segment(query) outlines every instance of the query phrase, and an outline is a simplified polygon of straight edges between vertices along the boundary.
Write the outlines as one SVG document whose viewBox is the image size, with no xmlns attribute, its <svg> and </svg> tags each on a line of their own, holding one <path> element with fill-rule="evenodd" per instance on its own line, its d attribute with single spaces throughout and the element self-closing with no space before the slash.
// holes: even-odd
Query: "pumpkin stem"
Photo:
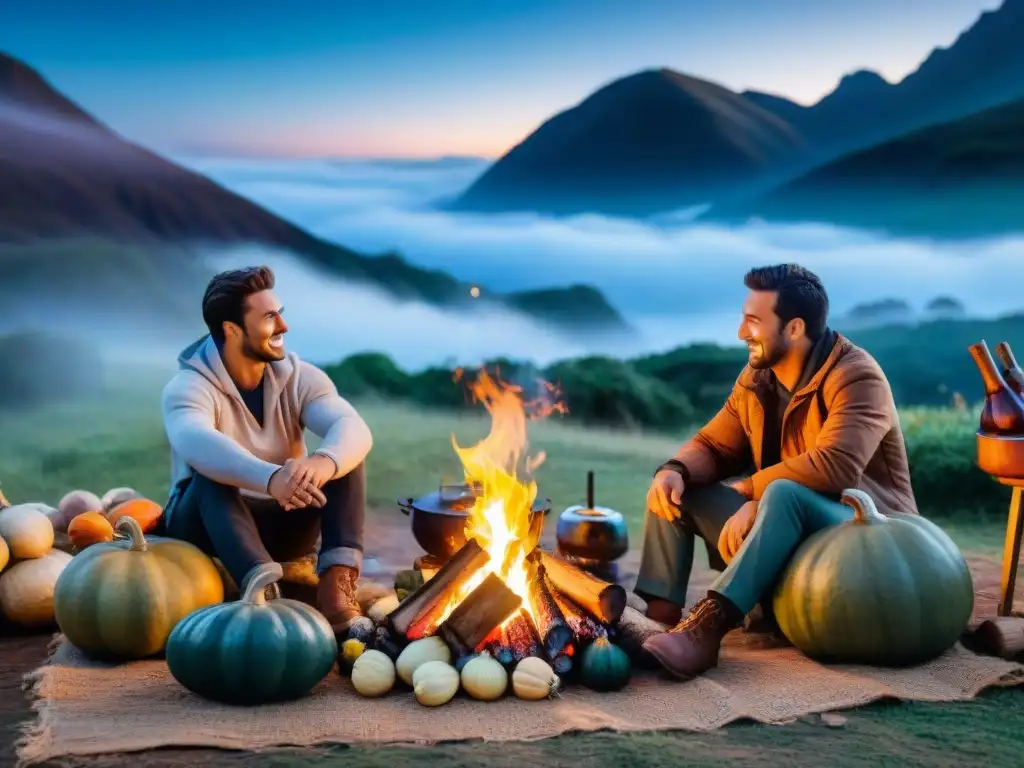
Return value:
<svg viewBox="0 0 1024 768">
<path fill-rule="evenodd" d="M 116 527 L 119 532 L 127 534 L 131 540 L 131 544 L 130 551 L 142 552 L 147 550 L 147 543 L 142 530 L 137 521 L 126 514 L 117 521 Z"/>
<path fill-rule="evenodd" d="M 259 566 L 255 572 L 250 578 L 243 595 L 242 600 L 253 605 L 266 605 L 265 588 L 283 578 L 283 568 L 278 562 L 269 562 Z"/>
<path fill-rule="evenodd" d="M 854 516 L 853 521 L 858 524 L 867 524 L 887 521 L 885 516 L 878 512 L 877 508 L 871 497 L 862 490 L 850 488 L 843 491 L 840 502 L 854 508 Z"/>
</svg>

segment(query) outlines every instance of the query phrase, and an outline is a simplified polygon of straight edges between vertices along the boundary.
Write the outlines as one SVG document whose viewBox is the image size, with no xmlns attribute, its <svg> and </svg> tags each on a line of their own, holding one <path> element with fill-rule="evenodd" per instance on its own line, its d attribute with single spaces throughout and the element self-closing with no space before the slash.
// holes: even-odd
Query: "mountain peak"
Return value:
<svg viewBox="0 0 1024 768">
<path fill-rule="evenodd" d="M 833 93 L 844 92 L 863 92 L 869 90 L 875 90 L 891 85 L 884 77 L 874 70 L 866 69 L 860 69 L 842 77 Z"/>
<path fill-rule="evenodd" d="M 98 125 L 97 121 L 83 109 L 60 93 L 38 72 L 26 63 L 0 50 L 0 104 L 7 103 L 41 114 L 45 114 L 92 125 Z"/>
<path fill-rule="evenodd" d="M 560 214 L 599 212 L 614 215 L 647 215 L 707 201 L 724 189 L 749 182 L 766 170 L 787 164 L 806 151 L 802 136 L 785 120 L 720 84 L 667 68 L 641 70 L 604 84 L 573 107 L 553 116 L 488 169 L 452 205 L 459 210 L 529 210 Z"/>
</svg>

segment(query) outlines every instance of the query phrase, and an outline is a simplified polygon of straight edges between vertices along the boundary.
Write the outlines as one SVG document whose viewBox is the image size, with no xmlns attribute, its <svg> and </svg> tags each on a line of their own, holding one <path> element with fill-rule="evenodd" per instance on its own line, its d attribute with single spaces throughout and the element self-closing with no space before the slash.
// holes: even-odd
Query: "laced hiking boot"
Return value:
<svg viewBox="0 0 1024 768">
<path fill-rule="evenodd" d="M 657 660 L 667 673 L 681 680 L 690 680 L 717 666 L 721 642 L 726 634 L 741 623 L 743 618 L 738 609 L 723 597 L 710 593 L 707 597 L 700 600 L 683 620 L 667 632 L 651 636 L 643 644 L 643 649 Z"/>
<path fill-rule="evenodd" d="M 320 575 L 317 590 L 317 606 L 337 635 L 345 634 L 354 620 L 362 615 L 356 596 L 357 582 L 359 573 L 356 569 L 346 566 L 333 566 Z"/>
<path fill-rule="evenodd" d="M 647 603 L 645 615 L 648 619 L 669 626 L 674 626 L 680 622 L 682 618 L 683 606 L 671 602 L 660 598 L 652 598 Z"/>
</svg>

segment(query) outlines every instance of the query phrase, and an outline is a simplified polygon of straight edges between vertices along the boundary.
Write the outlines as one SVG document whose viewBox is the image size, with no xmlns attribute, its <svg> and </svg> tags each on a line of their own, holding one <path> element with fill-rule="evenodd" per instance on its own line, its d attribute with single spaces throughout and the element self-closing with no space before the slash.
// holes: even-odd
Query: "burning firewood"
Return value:
<svg viewBox="0 0 1024 768">
<path fill-rule="evenodd" d="M 445 640 L 456 659 L 470 655 L 491 633 L 517 611 L 522 606 L 522 599 L 508 588 L 502 579 L 492 572 L 461 602 L 439 628 L 437 634 Z"/>
<path fill-rule="evenodd" d="M 487 643 L 486 648 L 491 655 L 505 666 L 513 665 L 525 658 L 532 656 L 540 657 L 542 653 L 541 644 L 529 616 L 521 609 L 517 616 L 502 627 L 501 632 Z"/>
<path fill-rule="evenodd" d="M 533 612 L 532 616 L 544 649 L 548 657 L 553 659 L 563 653 L 568 646 L 573 642 L 574 634 L 556 603 L 549 587 L 544 568 L 535 557 L 527 562 L 529 577 L 529 596 Z"/>
<path fill-rule="evenodd" d="M 443 618 L 444 610 L 449 603 L 479 570 L 488 563 L 490 556 L 474 539 L 470 539 L 437 573 L 414 592 L 408 595 L 388 617 L 389 626 L 396 635 L 410 639 L 410 629 L 417 623 L 417 631 L 424 632 L 423 636 L 432 632 Z M 419 622 L 420 618 L 425 618 L 426 622 Z"/>
<path fill-rule="evenodd" d="M 531 555 L 531 559 L 537 560 L 544 568 L 547 577 L 553 588 L 567 596 L 602 623 L 612 625 L 618 622 L 626 606 L 626 590 L 620 585 L 604 581 L 561 559 L 537 549 Z"/>
<path fill-rule="evenodd" d="M 567 623 L 572 630 L 576 640 L 576 645 L 585 645 L 599 637 L 609 635 L 606 627 L 595 620 L 580 606 L 569 597 L 553 589 L 552 595 Z"/>
</svg>

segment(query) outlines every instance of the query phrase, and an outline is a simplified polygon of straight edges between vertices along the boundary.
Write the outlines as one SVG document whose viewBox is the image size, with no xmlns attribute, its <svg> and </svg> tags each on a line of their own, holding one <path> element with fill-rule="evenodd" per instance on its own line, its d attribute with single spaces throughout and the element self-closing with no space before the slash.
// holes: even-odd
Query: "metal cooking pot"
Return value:
<svg viewBox="0 0 1024 768">
<path fill-rule="evenodd" d="M 587 504 L 569 507 L 559 517 L 556 534 L 559 550 L 572 557 L 609 563 L 629 551 L 628 530 L 622 514 L 609 508 L 594 506 L 593 471 L 587 475 Z"/>
<path fill-rule="evenodd" d="M 447 561 L 466 544 L 465 528 L 467 517 L 480 490 L 466 485 L 442 486 L 438 490 L 417 498 L 398 499 L 398 507 L 405 514 L 409 516 L 413 535 L 418 544 L 429 554 L 443 561 Z M 540 514 L 547 515 L 551 510 L 550 499 L 536 499 L 532 508 L 531 517 Z"/>
</svg>

